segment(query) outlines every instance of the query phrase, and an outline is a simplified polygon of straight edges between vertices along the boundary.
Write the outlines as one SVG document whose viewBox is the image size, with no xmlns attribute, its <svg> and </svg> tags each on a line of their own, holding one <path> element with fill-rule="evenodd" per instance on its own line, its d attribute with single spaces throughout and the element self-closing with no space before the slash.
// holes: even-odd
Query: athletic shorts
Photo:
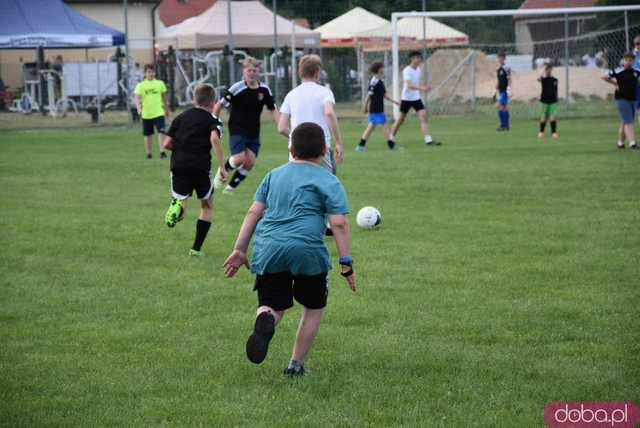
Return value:
<svg viewBox="0 0 640 428">
<path fill-rule="evenodd" d="M 189 198 L 195 190 L 198 199 L 203 200 L 210 199 L 213 193 L 213 179 L 209 173 L 201 172 L 193 172 L 189 173 L 177 172 L 172 171 L 170 175 L 172 196 L 177 199 L 182 200 Z"/>
<path fill-rule="evenodd" d="M 617 99 L 616 103 L 621 121 L 625 124 L 632 124 L 634 123 L 636 108 L 636 101 L 632 101 L 621 99 Z"/>
<path fill-rule="evenodd" d="M 540 102 L 540 112 L 541 116 L 555 116 L 557 109 L 557 103 L 548 103 Z"/>
<path fill-rule="evenodd" d="M 158 133 L 166 133 L 165 126 L 165 116 L 160 116 L 152 119 L 142 119 L 143 132 L 143 136 L 150 136 L 154 134 L 154 126 Z"/>
<path fill-rule="evenodd" d="M 266 273 L 262 275 L 257 275 L 254 287 L 258 294 L 258 302 L 259 306 L 268 306 L 278 311 L 282 311 L 293 307 L 293 299 L 305 307 L 311 309 L 320 309 L 326 306 L 328 295 L 328 281 L 326 272 L 316 275 L 307 276 L 305 275 L 294 275 L 289 272 L 281 272 L 277 273 Z"/>
<path fill-rule="evenodd" d="M 251 150 L 257 157 L 260 147 L 260 142 L 259 138 L 254 138 L 245 136 L 243 135 L 237 134 L 235 135 L 230 135 L 229 143 L 231 155 L 235 155 L 243 152 L 247 149 Z"/>
<path fill-rule="evenodd" d="M 509 99 L 507 92 L 499 92 L 497 97 L 496 99 L 497 103 L 504 106 L 508 105 Z"/>
<path fill-rule="evenodd" d="M 372 113 L 369 113 L 368 118 L 368 122 L 371 124 L 378 125 L 382 125 L 386 123 L 386 116 L 384 112 L 376 112 Z"/>
<path fill-rule="evenodd" d="M 421 99 L 418 100 L 410 101 L 405 100 L 401 100 L 401 102 L 400 111 L 405 114 L 409 112 L 412 107 L 416 112 L 426 109 Z"/>
</svg>

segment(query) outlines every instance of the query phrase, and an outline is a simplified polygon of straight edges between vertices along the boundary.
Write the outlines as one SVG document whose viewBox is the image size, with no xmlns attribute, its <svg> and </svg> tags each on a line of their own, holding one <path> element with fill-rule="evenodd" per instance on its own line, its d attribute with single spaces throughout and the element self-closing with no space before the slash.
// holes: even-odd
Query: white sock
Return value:
<svg viewBox="0 0 640 428">
<path fill-rule="evenodd" d="M 395 135 L 391 134 L 389 139 L 395 143 Z"/>
<path fill-rule="evenodd" d="M 624 146 L 624 145 L 623 141 L 620 141 L 620 139 L 617 143 L 618 146 Z"/>
<path fill-rule="evenodd" d="M 429 144 L 433 142 L 433 140 L 430 134 L 428 134 L 424 136 L 425 143 Z"/>
<path fill-rule="evenodd" d="M 231 169 L 236 169 L 240 166 L 236 164 L 232 156 L 228 159 L 229 163 L 229 165 L 233 168 Z"/>
</svg>

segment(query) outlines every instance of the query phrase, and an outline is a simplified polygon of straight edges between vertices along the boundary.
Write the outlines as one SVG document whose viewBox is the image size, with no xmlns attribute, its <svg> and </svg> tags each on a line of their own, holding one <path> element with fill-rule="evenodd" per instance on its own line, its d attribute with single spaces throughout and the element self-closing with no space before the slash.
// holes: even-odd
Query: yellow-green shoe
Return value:
<svg viewBox="0 0 640 428">
<path fill-rule="evenodd" d="M 165 221 L 168 227 L 173 228 L 178 222 L 182 220 L 183 216 L 183 212 L 182 205 L 180 200 L 173 198 L 170 206 L 167 211 L 165 215 Z"/>
<path fill-rule="evenodd" d="M 189 256 L 198 257 L 203 257 L 204 255 L 205 254 L 201 251 L 196 250 L 194 249 L 190 249 L 189 252 Z"/>
</svg>

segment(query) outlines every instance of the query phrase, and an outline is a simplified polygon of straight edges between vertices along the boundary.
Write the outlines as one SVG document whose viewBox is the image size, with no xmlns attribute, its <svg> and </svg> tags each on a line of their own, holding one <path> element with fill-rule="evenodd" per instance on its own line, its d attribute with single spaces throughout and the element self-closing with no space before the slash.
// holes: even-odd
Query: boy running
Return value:
<svg viewBox="0 0 640 428">
<path fill-rule="evenodd" d="M 168 227 L 173 227 L 183 219 L 187 205 L 187 200 L 194 190 L 201 203 L 201 209 L 199 218 L 196 224 L 196 234 L 194 242 L 189 254 L 195 256 L 202 256 L 201 248 L 211 225 L 213 211 L 212 206 L 213 185 L 210 174 L 211 166 L 211 157 L 210 152 L 213 147 L 218 164 L 221 168 L 221 177 L 224 181 L 229 177 L 224 169 L 224 159 L 220 143 L 222 125 L 218 118 L 212 115 L 215 99 L 215 90 L 210 85 L 198 85 L 195 90 L 194 99 L 194 107 L 182 113 L 174 119 L 165 139 L 164 146 L 167 150 L 172 150 L 171 163 L 171 180 L 172 202 L 165 216 L 165 221 Z"/>
<path fill-rule="evenodd" d="M 370 67 L 370 72 L 373 76 L 371 79 L 367 95 L 363 104 L 363 113 L 369 113 L 368 118 L 369 123 L 363 134 L 359 143 L 356 147 L 356 151 L 364 151 L 367 139 L 368 139 L 377 125 L 383 125 L 383 130 L 389 149 L 394 150 L 396 147 L 395 142 L 391 139 L 384 109 L 384 98 L 400 106 L 400 103 L 386 95 L 386 89 L 383 81 L 384 73 L 384 64 L 381 62 L 374 62 Z"/>
<path fill-rule="evenodd" d="M 640 79 L 640 70 L 633 67 L 635 58 L 633 52 L 626 52 L 623 58 L 623 66 L 610 71 L 607 75 L 601 78 L 616 87 L 615 96 L 616 103 L 621 121 L 621 123 L 618 133 L 618 139 L 617 146 L 620 150 L 625 148 L 624 139 L 628 140 L 630 149 L 638 149 L 635 139 L 635 132 L 634 127 L 638 86 L 638 79 Z"/>
<path fill-rule="evenodd" d="M 163 149 L 163 140 L 165 132 L 165 117 L 169 118 L 170 113 L 166 94 L 167 90 L 163 81 L 155 78 L 156 74 L 154 65 L 148 63 L 144 68 L 145 79 L 136 85 L 134 92 L 137 111 L 142 119 L 143 132 L 146 155 L 147 160 L 152 158 L 152 138 L 155 126 L 158 133 L 158 143 L 160 151 L 160 158 L 164 160 L 167 156 Z"/>
<path fill-rule="evenodd" d="M 506 54 L 503 52 L 499 52 L 497 56 L 499 66 L 497 70 L 496 99 L 496 106 L 498 110 L 500 125 L 497 131 L 509 131 L 510 127 L 510 117 L 508 109 L 508 104 L 509 98 L 512 94 L 512 86 L 511 71 L 510 67 L 506 65 Z"/>
<path fill-rule="evenodd" d="M 293 376 L 305 374 L 304 363 L 317 333 L 327 301 L 328 291 L 327 273 L 331 268 L 330 257 L 323 240 L 325 215 L 328 215 L 333 229 L 341 267 L 341 273 L 346 279 L 350 288 L 355 292 L 355 278 L 350 250 L 349 226 L 346 217 L 348 209 L 345 191 L 338 178 L 324 167 L 327 146 L 324 130 L 315 123 L 301 123 L 293 130 L 291 147 L 292 161 L 268 173 L 259 187 L 239 232 L 233 251 L 224 263 L 225 276 L 233 277 L 242 265 L 249 267 L 247 251 L 251 237 L 255 234 L 250 270 L 257 275 L 254 288 L 258 295 L 258 306 L 254 329 L 246 344 L 246 354 L 251 363 L 260 364 L 266 357 L 269 344 L 285 311 L 293 306 L 294 299 L 302 305 L 303 309 L 290 361 L 283 374 Z"/>
<path fill-rule="evenodd" d="M 240 183 L 245 179 L 253 168 L 260 149 L 260 120 L 264 105 L 269 109 L 273 120 L 277 125 L 279 116 L 272 93 L 267 85 L 259 81 L 259 62 L 253 58 L 246 58 L 243 63 L 243 80 L 238 82 L 231 86 L 223 98 L 215 106 L 213 114 L 218 117 L 223 106 L 230 109 L 229 126 L 229 142 L 231 155 L 224 166 L 225 171 L 230 173 L 236 171 L 223 192 L 225 194 L 232 194 Z M 214 185 L 217 190 L 222 187 L 221 172 L 217 172 L 214 181 Z"/>
<path fill-rule="evenodd" d="M 334 107 L 335 99 L 331 90 L 319 84 L 322 67 L 319 55 L 305 55 L 299 61 L 299 73 L 302 83 L 287 94 L 280 109 L 280 118 L 278 124 L 278 131 L 283 135 L 289 138 L 291 131 L 289 125 L 291 119 L 291 129 L 295 130 L 298 125 L 305 122 L 317 123 L 324 131 L 326 148 L 323 166 L 334 174 L 336 170 L 335 161 L 342 162 L 343 156 L 343 144 Z M 335 159 L 331 147 L 331 136 L 335 139 Z M 293 160 L 291 153 L 288 159 Z M 289 147 L 292 143 L 290 138 Z"/>
<path fill-rule="evenodd" d="M 408 112 L 413 108 L 418 114 L 425 143 L 428 146 L 440 145 L 440 143 L 434 141 L 429 132 L 427 112 L 421 98 L 420 92 L 426 92 L 430 89 L 425 85 L 420 85 L 421 75 L 420 65 L 422 64 L 423 58 L 420 51 L 412 51 L 410 54 L 410 64 L 403 69 L 403 80 L 404 84 L 402 92 L 400 108 L 400 113 L 391 130 L 390 140 L 395 143 L 395 137 L 399 129 L 404 122 Z"/>
<path fill-rule="evenodd" d="M 550 121 L 551 132 L 554 139 L 558 139 L 556 118 L 555 116 L 557 108 L 558 96 L 558 80 L 552 76 L 552 65 L 549 63 L 544 63 L 543 72 L 542 76 L 538 78 L 542 88 L 540 100 L 541 116 L 538 138 L 543 138 L 547 121 Z"/>
</svg>

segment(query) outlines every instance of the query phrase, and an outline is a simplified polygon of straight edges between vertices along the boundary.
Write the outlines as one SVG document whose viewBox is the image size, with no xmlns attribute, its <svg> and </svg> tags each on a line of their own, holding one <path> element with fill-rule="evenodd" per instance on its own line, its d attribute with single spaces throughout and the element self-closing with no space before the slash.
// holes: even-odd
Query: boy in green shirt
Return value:
<svg viewBox="0 0 640 428">
<path fill-rule="evenodd" d="M 154 133 L 154 126 L 157 130 L 158 134 L 158 141 L 160 152 L 160 158 L 163 159 L 167 157 L 162 144 L 165 132 L 165 117 L 169 117 L 168 103 L 166 94 L 167 90 L 163 81 L 155 78 L 155 69 L 153 64 L 147 64 L 144 68 L 145 78 L 142 82 L 138 83 L 135 88 L 135 102 L 138 113 L 142 117 L 143 133 L 147 160 L 152 158 L 152 137 Z"/>
</svg>

